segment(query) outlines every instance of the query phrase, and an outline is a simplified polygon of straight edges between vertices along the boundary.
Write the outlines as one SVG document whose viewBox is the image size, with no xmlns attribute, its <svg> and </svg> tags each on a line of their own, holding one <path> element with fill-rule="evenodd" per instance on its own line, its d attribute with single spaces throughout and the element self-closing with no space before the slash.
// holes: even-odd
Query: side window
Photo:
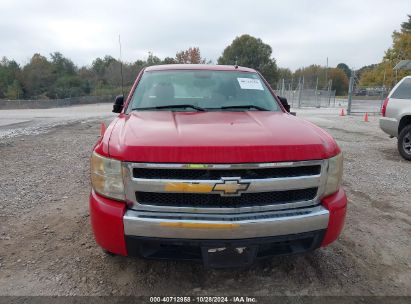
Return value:
<svg viewBox="0 0 411 304">
<path fill-rule="evenodd" d="M 406 80 L 405 78 L 396 90 L 395 90 L 391 96 L 391 98 L 400 99 L 411 99 L 411 78 L 406 78 Z"/>
</svg>

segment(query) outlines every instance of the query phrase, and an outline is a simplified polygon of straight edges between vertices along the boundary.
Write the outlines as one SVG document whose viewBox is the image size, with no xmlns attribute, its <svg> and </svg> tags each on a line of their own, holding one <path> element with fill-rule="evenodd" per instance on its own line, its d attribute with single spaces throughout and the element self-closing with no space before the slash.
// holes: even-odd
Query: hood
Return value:
<svg viewBox="0 0 411 304">
<path fill-rule="evenodd" d="M 125 161 L 142 162 L 199 163 L 235 163 L 292 161 L 322 159 L 331 157 L 339 153 L 339 148 L 330 135 L 315 125 L 286 113 L 263 111 L 215 112 L 182 112 L 160 111 L 141 111 L 120 115 L 112 129 L 107 151 L 110 157 Z"/>
</svg>

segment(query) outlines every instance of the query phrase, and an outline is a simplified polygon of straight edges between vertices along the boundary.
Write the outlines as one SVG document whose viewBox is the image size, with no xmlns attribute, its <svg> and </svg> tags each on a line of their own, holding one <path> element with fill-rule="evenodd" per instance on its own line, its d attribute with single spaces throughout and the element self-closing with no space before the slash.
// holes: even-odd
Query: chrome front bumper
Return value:
<svg viewBox="0 0 411 304">
<path fill-rule="evenodd" d="M 126 236 L 152 237 L 159 238 L 194 239 L 239 239 L 277 236 L 295 234 L 325 229 L 327 228 L 329 219 L 329 211 L 319 204 L 318 206 L 295 210 L 258 213 L 234 214 L 203 214 L 169 213 L 149 212 L 132 210 L 128 210 L 123 217 L 124 231 Z"/>
</svg>

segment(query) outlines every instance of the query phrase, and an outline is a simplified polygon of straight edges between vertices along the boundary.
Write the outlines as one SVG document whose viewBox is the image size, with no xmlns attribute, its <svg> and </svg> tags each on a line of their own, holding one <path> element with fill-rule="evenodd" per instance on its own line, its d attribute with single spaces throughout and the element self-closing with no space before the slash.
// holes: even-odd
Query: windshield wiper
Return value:
<svg viewBox="0 0 411 304">
<path fill-rule="evenodd" d="M 223 109 L 235 109 L 237 108 L 242 109 L 240 108 L 249 109 L 256 109 L 262 111 L 270 111 L 267 109 L 259 106 L 253 105 L 234 105 L 232 106 L 224 106 L 220 108 Z"/>
<path fill-rule="evenodd" d="M 193 105 L 187 104 L 182 104 L 178 105 L 171 105 L 157 106 L 151 107 L 133 108 L 132 110 L 146 110 L 165 109 L 171 109 L 176 108 L 174 109 L 185 108 L 190 108 L 194 109 L 198 111 L 205 111 L 205 109 L 201 107 Z"/>
</svg>

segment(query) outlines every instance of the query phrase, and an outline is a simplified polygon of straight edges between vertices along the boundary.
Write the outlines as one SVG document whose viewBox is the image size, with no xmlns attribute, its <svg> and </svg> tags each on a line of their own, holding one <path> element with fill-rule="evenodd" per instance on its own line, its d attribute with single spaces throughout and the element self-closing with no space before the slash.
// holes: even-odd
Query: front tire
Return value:
<svg viewBox="0 0 411 304">
<path fill-rule="evenodd" d="M 400 132 L 398 138 L 398 149 L 400 154 L 403 158 L 407 160 L 411 160 L 411 125 L 406 125 Z"/>
</svg>

